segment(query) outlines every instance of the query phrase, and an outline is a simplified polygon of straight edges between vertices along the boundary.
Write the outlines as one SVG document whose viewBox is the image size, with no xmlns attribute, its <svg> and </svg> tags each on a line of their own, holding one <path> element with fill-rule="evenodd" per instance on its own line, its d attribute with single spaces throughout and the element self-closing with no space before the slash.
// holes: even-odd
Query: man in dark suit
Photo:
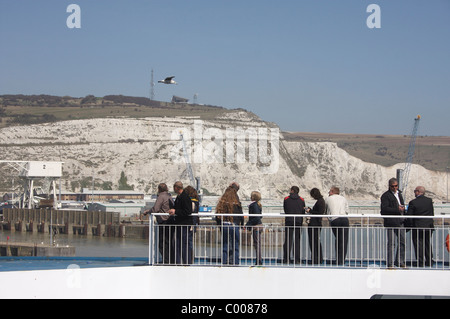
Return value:
<svg viewBox="0 0 450 319">
<path fill-rule="evenodd" d="M 290 258 L 291 251 L 293 248 L 294 258 L 294 263 L 301 263 L 300 255 L 301 247 L 300 241 L 301 237 L 301 233 L 303 222 L 303 217 L 285 217 L 285 239 L 283 247 L 283 263 L 291 263 Z M 299 196 L 299 186 L 292 186 L 290 191 L 290 195 L 285 198 L 283 203 L 284 211 L 285 215 L 294 214 L 304 214 L 305 202 L 303 198 Z"/>
<path fill-rule="evenodd" d="M 398 218 L 391 217 L 387 218 L 384 218 L 384 225 L 387 230 L 387 268 L 394 268 L 394 252 L 397 251 L 395 260 L 395 264 L 400 267 L 405 267 L 405 230 L 403 226 L 403 218 Z M 389 190 L 384 193 L 381 197 L 381 215 L 390 216 L 399 216 L 403 215 L 405 210 L 404 201 L 401 193 L 398 189 L 398 180 L 392 177 L 389 181 Z M 397 240 L 393 239 L 395 234 Z M 397 242 L 397 249 L 394 247 Z"/>
<path fill-rule="evenodd" d="M 182 182 L 178 181 L 174 184 L 174 192 L 178 195 L 175 200 L 174 204 L 174 208 L 169 210 L 169 215 L 174 216 L 176 221 L 174 223 L 176 226 L 174 246 L 176 264 L 190 264 L 192 261 L 192 250 L 189 246 L 191 242 L 189 239 L 192 236 L 191 225 L 193 225 L 192 208 L 192 202 L 186 191 L 184 191 Z"/>
<path fill-rule="evenodd" d="M 434 225 L 433 218 L 414 218 L 412 221 L 412 239 L 415 249 L 416 257 L 419 267 L 432 266 L 433 262 L 433 254 L 431 242 L 432 234 L 434 230 Z M 422 186 L 417 186 L 414 191 L 416 198 L 409 203 L 407 215 L 414 216 L 434 216 L 434 209 L 432 199 L 425 196 L 425 188 Z"/>
</svg>

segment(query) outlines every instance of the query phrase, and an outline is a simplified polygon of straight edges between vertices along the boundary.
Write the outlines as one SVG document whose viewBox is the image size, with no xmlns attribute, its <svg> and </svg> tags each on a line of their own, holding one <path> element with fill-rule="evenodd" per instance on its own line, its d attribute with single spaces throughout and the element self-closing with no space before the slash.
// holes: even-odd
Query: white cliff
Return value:
<svg viewBox="0 0 450 319">
<path fill-rule="evenodd" d="M 189 184 L 180 138 L 180 131 L 185 136 L 195 176 L 200 176 L 204 192 L 219 195 L 231 181 L 238 181 L 241 186 L 241 196 L 246 199 L 254 189 L 261 191 L 264 197 L 276 199 L 285 196 L 292 185 L 298 185 L 303 195 L 309 198 L 309 189 L 317 186 L 325 195 L 330 185 L 340 186 L 346 196 L 352 199 L 377 200 L 387 187 L 387 180 L 396 175 L 396 168 L 403 168 L 404 164 L 387 167 L 361 161 L 331 143 L 286 142 L 275 125 L 264 122 L 252 114 L 244 112 L 232 112 L 210 121 L 202 121 L 197 118 L 146 118 L 142 119 L 114 118 L 68 121 L 37 125 L 8 127 L 0 130 L 0 160 L 63 161 L 63 188 L 69 191 L 91 186 L 94 177 L 97 187 L 108 181 L 114 190 L 123 171 L 133 189 L 155 194 L 157 184 L 165 181 L 169 186 L 178 179 Z M 420 184 L 426 187 L 436 199 L 444 199 L 446 192 L 446 174 L 427 170 L 414 164 L 410 172 L 409 192 Z M 411 198 L 412 194 L 408 192 L 407 197 Z"/>
</svg>

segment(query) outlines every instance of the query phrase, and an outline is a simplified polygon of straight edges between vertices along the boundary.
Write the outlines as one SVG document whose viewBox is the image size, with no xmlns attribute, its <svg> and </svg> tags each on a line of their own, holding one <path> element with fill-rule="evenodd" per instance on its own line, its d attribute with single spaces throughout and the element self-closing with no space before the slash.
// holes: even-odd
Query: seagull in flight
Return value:
<svg viewBox="0 0 450 319">
<path fill-rule="evenodd" d="M 169 84 L 177 84 L 177 82 L 176 82 L 172 79 L 176 77 L 174 76 L 169 76 L 171 77 L 167 77 L 163 80 L 159 80 L 158 83 Z"/>
</svg>

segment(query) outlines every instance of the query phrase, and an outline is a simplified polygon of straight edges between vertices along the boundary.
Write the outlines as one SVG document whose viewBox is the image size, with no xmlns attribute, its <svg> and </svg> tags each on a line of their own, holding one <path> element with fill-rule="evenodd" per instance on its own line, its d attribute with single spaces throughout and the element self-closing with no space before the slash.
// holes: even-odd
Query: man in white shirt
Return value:
<svg viewBox="0 0 450 319">
<path fill-rule="evenodd" d="M 340 195 L 340 190 L 338 187 L 332 186 L 329 192 L 329 197 L 325 200 L 326 206 L 326 214 L 333 215 L 332 217 L 329 218 L 333 233 L 335 236 L 336 260 L 337 265 L 343 265 L 347 254 L 348 241 L 349 227 L 349 221 L 346 216 L 349 210 L 349 206 L 347 201 L 344 197 Z M 340 216 L 334 216 L 335 215 L 342 215 Z"/>
</svg>

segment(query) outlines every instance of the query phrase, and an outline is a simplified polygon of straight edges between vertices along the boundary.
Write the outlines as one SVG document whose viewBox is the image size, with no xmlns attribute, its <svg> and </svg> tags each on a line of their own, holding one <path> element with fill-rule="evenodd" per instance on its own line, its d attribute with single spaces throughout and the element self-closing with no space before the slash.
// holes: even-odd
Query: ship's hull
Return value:
<svg viewBox="0 0 450 319">
<path fill-rule="evenodd" d="M 231 267 L 206 267 L 146 266 L 91 268 L 80 268 L 74 265 L 67 269 L 51 270 L 14 271 L 0 272 L 0 281 L 2 285 L 0 292 L 0 298 L 128 298 L 177 299 L 256 299 L 343 298 L 365 299 L 386 296 L 443 297 L 450 296 L 450 274 L 449 270 L 396 269 L 392 270 L 372 268 L 361 269 L 319 268 L 299 268 Z"/>
</svg>

